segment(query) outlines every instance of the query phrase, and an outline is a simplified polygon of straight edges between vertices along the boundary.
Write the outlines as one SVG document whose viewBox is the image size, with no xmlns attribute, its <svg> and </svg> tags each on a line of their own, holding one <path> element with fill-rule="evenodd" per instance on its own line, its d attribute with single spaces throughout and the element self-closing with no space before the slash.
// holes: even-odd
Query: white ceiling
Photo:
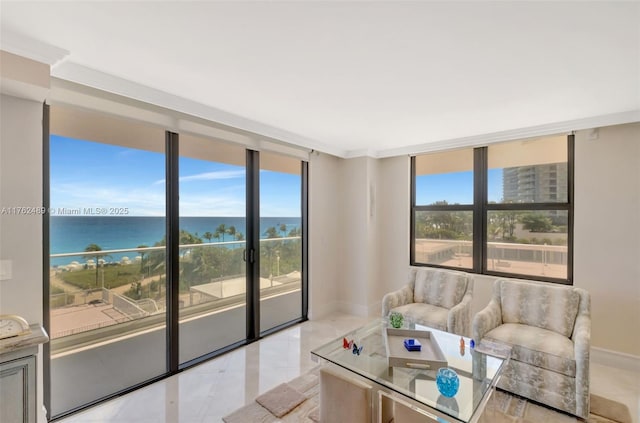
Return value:
<svg viewBox="0 0 640 423">
<path fill-rule="evenodd" d="M 226 123 L 296 144 L 345 157 L 363 155 L 386 156 L 496 133 L 520 133 L 521 129 L 612 116 L 638 116 L 640 105 L 640 2 L 417 1 L 345 2 L 340 1 L 240 2 L 129 1 L 13 2 L 1 0 L 2 49 L 36 58 L 50 55 L 53 75 Z"/>
</svg>

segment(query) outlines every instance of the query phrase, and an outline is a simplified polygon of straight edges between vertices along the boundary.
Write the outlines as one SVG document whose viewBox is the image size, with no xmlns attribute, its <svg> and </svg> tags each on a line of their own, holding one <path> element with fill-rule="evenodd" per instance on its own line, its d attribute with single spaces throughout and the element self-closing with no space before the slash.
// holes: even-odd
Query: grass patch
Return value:
<svg viewBox="0 0 640 423">
<path fill-rule="evenodd" d="M 54 285 L 50 285 L 50 295 L 52 295 L 61 294 L 65 292 L 64 289 L 58 287 Z"/>
<path fill-rule="evenodd" d="M 81 289 L 91 289 L 103 286 L 102 282 L 104 279 L 104 288 L 111 289 L 125 285 L 129 285 L 140 280 L 142 277 L 139 264 L 126 265 L 108 266 L 99 268 L 97 274 L 97 284 L 96 281 L 96 269 L 87 269 L 70 272 L 64 272 L 59 275 L 64 281 Z"/>
<path fill-rule="evenodd" d="M 51 284 L 50 289 L 50 306 L 52 309 L 67 306 L 65 305 L 73 304 L 75 299 L 75 294 L 65 294 L 64 289 L 58 287 Z"/>
</svg>

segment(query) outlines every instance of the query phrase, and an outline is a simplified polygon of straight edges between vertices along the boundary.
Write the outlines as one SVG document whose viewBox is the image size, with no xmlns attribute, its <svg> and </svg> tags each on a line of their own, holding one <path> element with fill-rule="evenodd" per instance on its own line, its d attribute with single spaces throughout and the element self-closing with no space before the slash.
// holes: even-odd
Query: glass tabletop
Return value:
<svg viewBox="0 0 640 423">
<path fill-rule="evenodd" d="M 435 364 L 429 368 L 420 368 L 419 364 L 408 367 L 389 367 L 387 342 L 399 342 L 395 337 L 387 337 L 387 330 L 391 327 L 386 319 L 378 319 L 312 351 L 312 355 L 342 367 L 429 407 L 463 422 L 470 422 L 496 382 L 501 370 L 509 355 L 509 350 L 497 348 L 489 350 L 470 347 L 470 339 L 424 326 L 405 323 L 404 329 L 430 332 L 430 338 L 436 342 L 447 363 Z M 439 392 L 436 382 L 436 374 L 439 367 L 447 367 L 455 371 L 459 379 L 459 387 L 456 394 L 451 397 L 444 396 Z M 461 337 L 464 342 L 464 349 L 462 348 Z"/>
</svg>

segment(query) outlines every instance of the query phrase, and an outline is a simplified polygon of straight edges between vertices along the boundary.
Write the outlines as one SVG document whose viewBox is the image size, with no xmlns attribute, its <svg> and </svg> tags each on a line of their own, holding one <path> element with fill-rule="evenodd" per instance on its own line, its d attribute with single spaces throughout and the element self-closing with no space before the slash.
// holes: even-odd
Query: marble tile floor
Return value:
<svg viewBox="0 0 640 423">
<path fill-rule="evenodd" d="M 337 314 L 327 318 L 303 323 L 269 336 L 255 343 L 238 349 L 184 371 L 179 374 L 57 421 L 61 423 L 217 423 L 222 421 L 222 417 L 240 407 L 253 401 L 255 397 L 280 384 L 305 373 L 317 364 L 310 359 L 310 350 L 366 323 L 369 319 L 345 314 Z M 593 393 L 625 403 L 630 409 L 634 423 L 640 423 L 640 374 L 592 363 L 591 368 Z"/>
</svg>

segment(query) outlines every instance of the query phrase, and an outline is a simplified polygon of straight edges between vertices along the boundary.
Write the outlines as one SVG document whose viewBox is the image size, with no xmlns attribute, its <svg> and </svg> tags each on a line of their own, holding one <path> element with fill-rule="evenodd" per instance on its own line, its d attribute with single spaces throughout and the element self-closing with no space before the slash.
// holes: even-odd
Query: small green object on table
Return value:
<svg viewBox="0 0 640 423">
<path fill-rule="evenodd" d="M 404 318 L 402 314 L 398 312 L 391 312 L 389 316 L 389 321 L 392 327 L 397 329 L 402 327 L 404 322 Z"/>
</svg>

